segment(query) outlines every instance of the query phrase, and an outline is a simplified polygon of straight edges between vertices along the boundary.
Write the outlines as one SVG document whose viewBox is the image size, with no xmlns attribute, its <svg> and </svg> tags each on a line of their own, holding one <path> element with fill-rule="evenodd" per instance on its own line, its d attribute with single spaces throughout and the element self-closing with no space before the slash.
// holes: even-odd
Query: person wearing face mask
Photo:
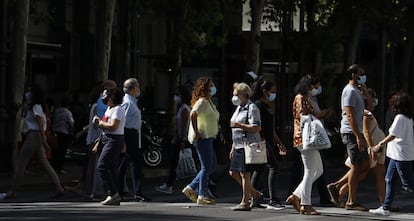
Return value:
<svg viewBox="0 0 414 221">
<path fill-rule="evenodd" d="M 159 186 L 155 187 L 156 191 L 168 194 L 173 194 L 173 185 L 176 179 L 176 169 L 179 162 L 179 152 L 185 148 L 191 148 L 191 144 L 187 141 L 188 131 L 189 119 L 191 108 L 189 105 L 191 96 L 187 89 L 183 85 L 176 88 L 176 93 L 173 98 L 174 102 L 177 106 L 176 123 L 176 128 L 175 135 L 171 142 L 170 149 L 169 147 L 170 165 L 169 175 L 167 181 L 167 182 Z"/>
<path fill-rule="evenodd" d="M 252 94 L 251 88 L 245 83 L 235 83 L 233 86 L 233 92 L 232 103 L 237 107 L 233 114 L 230 121 L 230 126 L 232 129 L 232 147 L 229 156 L 231 162 L 230 163 L 229 174 L 242 186 L 242 196 L 240 204 L 232 209 L 236 211 L 251 211 L 251 206 L 249 200 L 252 196 L 252 199 L 259 199 L 261 195 L 253 186 L 250 179 L 251 174 L 258 165 L 248 164 L 250 165 L 245 164 L 244 143 L 258 142 L 262 139 L 260 133 L 261 127 L 260 112 L 257 106 L 249 99 Z"/>
<path fill-rule="evenodd" d="M 132 190 L 133 196 L 133 200 L 138 202 L 143 201 L 151 201 L 151 199 L 145 196 L 142 191 L 142 174 L 143 162 L 140 149 L 141 123 L 142 125 L 141 117 L 141 113 L 137 103 L 138 102 L 137 97 L 139 97 L 141 92 L 139 83 L 136 78 L 128 78 L 123 84 L 123 90 L 125 94 L 123 98 L 122 106 L 125 111 L 125 115 L 126 121 L 124 130 L 125 148 L 120 158 L 118 168 L 118 185 L 120 196 L 123 197 L 125 182 L 125 176 L 128 164 L 129 164 L 132 176 L 133 184 Z"/>
<path fill-rule="evenodd" d="M 307 75 L 310 80 L 312 90 L 309 91 L 309 101 L 313 108 L 316 117 L 322 120 L 328 118 L 332 114 L 332 110 L 328 109 L 321 109 L 318 103 L 318 97 L 322 92 L 322 88 L 319 77 Z M 300 182 L 303 174 L 303 169 L 301 161 L 301 157 L 300 152 L 297 148 L 293 148 L 293 150 L 290 155 L 292 160 L 294 163 L 292 166 L 292 171 L 301 171 L 297 173 L 291 174 L 290 185 L 289 184 L 288 194 L 291 194 Z M 330 198 L 327 188 L 324 173 L 316 180 L 316 182 L 319 194 L 319 202 L 324 205 L 328 204 L 332 204 Z M 325 165 L 324 160 L 324 156 L 323 154 L 324 150 L 320 150 L 323 165 Z"/>
<path fill-rule="evenodd" d="M 287 199 L 286 202 L 292 204 L 295 209 L 301 214 L 310 215 L 321 215 L 312 207 L 311 196 L 313 182 L 317 180 L 323 173 L 323 166 L 321 156 L 319 150 L 311 149 L 303 149 L 302 134 L 301 119 L 303 115 L 311 114 L 318 118 L 309 100 L 309 95 L 312 88 L 310 78 L 307 76 L 303 76 L 295 87 L 296 95 L 293 102 L 292 112 L 293 116 L 293 147 L 298 149 L 300 151 L 301 161 L 303 165 L 304 171 L 302 180 L 293 192 Z"/>
<path fill-rule="evenodd" d="M 267 187 L 269 198 L 270 199 L 266 208 L 268 209 L 277 210 L 283 209 L 284 207 L 277 196 L 277 182 L 279 170 L 279 162 L 278 157 L 286 155 L 286 148 L 275 131 L 274 120 L 274 114 L 269 106 L 269 102 L 273 102 L 276 98 L 276 87 L 273 82 L 260 80 L 254 83 L 253 88 L 254 89 L 253 98 L 255 105 L 259 108 L 262 125 L 261 135 L 266 141 L 266 145 L 268 153 L 268 157 L 266 167 L 261 167 L 254 171 L 252 178 L 253 187 L 265 186 Z M 267 185 L 263 185 L 259 182 L 264 174 L 267 176 Z M 254 207 L 262 207 L 260 201 L 256 200 L 252 203 Z"/>
<path fill-rule="evenodd" d="M 94 147 L 91 151 L 96 152 L 101 151 L 97 165 L 97 171 L 101 178 L 105 189 L 108 194 L 105 200 L 101 201 L 101 205 L 120 205 L 121 198 L 116 180 L 118 178 L 117 173 L 118 160 L 125 143 L 124 134 L 124 129 L 126 121 L 125 110 L 121 106 L 123 98 L 123 92 L 115 87 L 104 91 L 102 98 L 104 103 L 109 105 L 102 118 L 95 116 L 93 119 L 94 126 L 103 129 L 102 138 L 103 147 Z"/>
<path fill-rule="evenodd" d="M 345 209 L 352 210 L 367 211 L 368 209 L 357 202 L 356 198 L 357 188 L 360 181 L 360 177 L 364 175 L 369 169 L 370 165 L 367 149 L 367 144 L 363 134 L 363 123 L 364 109 L 365 105 L 368 110 L 372 110 L 373 103 L 365 85 L 366 78 L 362 66 L 354 64 L 349 67 L 345 73 L 349 83 L 343 88 L 341 99 L 342 117 L 340 130 L 342 141 L 347 146 L 347 152 L 351 162 L 348 178 L 348 187 L 349 191 L 348 195 L 348 199 L 345 205 Z M 331 201 L 338 205 L 339 199 L 339 190 L 337 185 L 328 185 L 327 187 L 331 197 Z"/>
<path fill-rule="evenodd" d="M 375 110 L 371 110 L 364 109 L 363 128 L 364 136 L 366 140 L 369 147 L 367 150 L 370 157 L 370 166 L 375 176 L 377 193 L 380 204 L 384 203 L 385 195 L 385 171 L 386 173 L 385 165 L 385 161 L 386 145 L 382 145 L 383 151 L 374 154 L 371 150 L 374 146 L 385 138 L 385 134 L 380 128 L 376 119 L 372 112 Z M 333 202 L 340 207 L 344 207 L 343 197 L 348 191 L 348 181 L 349 171 L 341 179 L 334 183 L 327 185 L 329 187 L 334 185 L 339 191 L 338 202 Z M 372 99 L 374 109 L 378 104 L 378 100 L 376 97 L 376 92 L 372 89 L 368 88 L 369 95 Z M 368 170 L 367 173 L 361 175 L 358 179 L 362 180 L 367 176 Z M 390 211 L 398 211 L 398 208 L 390 207 Z M 348 166 L 350 166 L 349 156 L 345 164 Z"/>
<path fill-rule="evenodd" d="M 213 143 L 218 133 L 218 123 L 220 115 L 212 101 L 212 97 L 218 92 L 213 81 L 206 77 L 202 77 L 197 79 L 193 87 L 191 103 L 192 107 L 190 114 L 190 122 L 188 134 L 188 141 L 193 144 L 197 151 L 201 166 L 200 170 L 196 177 L 182 191 L 183 194 L 192 201 L 200 205 L 215 204 L 215 199 L 208 193 L 209 176 L 213 173 L 217 165 L 217 160 L 215 151 L 213 145 Z M 195 191 L 198 186 L 198 197 Z"/>
</svg>

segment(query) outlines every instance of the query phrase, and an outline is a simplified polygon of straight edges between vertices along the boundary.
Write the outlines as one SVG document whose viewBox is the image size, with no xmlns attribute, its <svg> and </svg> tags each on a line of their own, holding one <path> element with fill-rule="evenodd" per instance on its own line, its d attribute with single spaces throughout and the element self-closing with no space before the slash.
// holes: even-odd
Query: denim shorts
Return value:
<svg viewBox="0 0 414 221">
<path fill-rule="evenodd" d="M 261 169 L 265 164 L 245 164 L 245 157 L 244 148 L 239 148 L 241 149 L 236 149 L 234 150 L 232 158 L 230 162 L 230 166 L 229 171 L 240 172 L 253 172 L 253 171 Z"/>
<path fill-rule="evenodd" d="M 342 141 L 346 146 L 348 155 L 350 158 L 352 164 L 354 164 L 369 160 L 369 156 L 367 151 L 366 150 L 362 151 L 359 151 L 358 146 L 355 135 L 352 133 L 342 133 L 341 135 Z"/>
</svg>

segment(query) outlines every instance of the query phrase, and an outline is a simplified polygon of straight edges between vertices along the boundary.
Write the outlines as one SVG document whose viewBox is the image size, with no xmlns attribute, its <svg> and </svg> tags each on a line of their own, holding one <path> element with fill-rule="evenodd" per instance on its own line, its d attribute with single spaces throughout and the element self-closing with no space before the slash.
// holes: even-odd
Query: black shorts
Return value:
<svg viewBox="0 0 414 221">
<path fill-rule="evenodd" d="M 364 150 L 365 151 L 359 151 L 358 146 L 355 135 L 352 133 L 342 133 L 341 135 L 342 141 L 346 146 L 348 155 L 350 158 L 352 164 L 354 164 L 359 163 L 364 161 L 368 161 L 369 159 L 368 151 Z"/>
</svg>

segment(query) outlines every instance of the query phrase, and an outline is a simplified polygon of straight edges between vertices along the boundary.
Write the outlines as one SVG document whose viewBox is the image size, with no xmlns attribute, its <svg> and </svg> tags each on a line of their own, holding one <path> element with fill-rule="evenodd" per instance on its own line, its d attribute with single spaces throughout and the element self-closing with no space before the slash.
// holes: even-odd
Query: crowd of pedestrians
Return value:
<svg viewBox="0 0 414 221">
<path fill-rule="evenodd" d="M 326 184 L 323 150 L 308 148 L 304 145 L 303 134 L 303 116 L 311 114 L 322 121 L 333 114 L 333 110 L 320 108 L 317 97 L 323 92 L 319 77 L 307 75 L 302 77 L 296 85 L 292 108 L 293 130 L 292 139 L 293 169 L 299 172 L 292 174 L 287 200 L 281 200 L 278 190 L 279 159 L 287 154 L 286 146 L 275 131 L 274 116 L 270 103 L 276 99 L 277 89 L 275 84 L 258 77 L 247 83 L 234 83 L 230 102 L 236 107 L 227 126 L 231 129 L 231 149 L 229 153 L 229 174 L 239 185 L 242 193 L 239 204 L 232 209 L 236 211 L 249 211 L 256 207 L 277 210 L 285 209 L 285 203 L 290 204 L 302 215 L 321 215 L 312 207 L 311 196 L 313 182 L 317 183 L 321 203 L 344 208 L 348 210 L 368 211 L 377 215 L 387 215 L 399 209 L 392 206 L 396 190 L 396 181 L 399 176 L 404 190 L 410 192 L 414 189 L 414 177 L 412 163 L 414 159 L 414 142 L 412 98 L 408 93 L 396 92 L 390 99 L 390 109 L 395 116 L 387 135 L 381 130 L 373 113 L 378 101 L 375 91 L 366 86 L 367 79 L 362 66 L 353 64 L 345 72 L 347 83 L 342 91 L 340 102 L 341 112 L 341 123 L 340 132 L 348 157 L 344 163 L 349 167 L 348 171 L 336 181 Z M 126 198 L 124 193 L 131 192 L 134 201 L 151 201 L 142 191 L 141 114 L 137 99 L 141 93 L 140 86 L 136 78 L 130 78 L 123 82 L 123 91 L 119 89 L 114 81 L 109 80 L 101 82 L 94 90 L 93 101 L 89 111 L 89 123 L 87 140 L 88 154 L 82 175 L 84 196 L 89 199 L 102 198 L 101 205 L 118 205 Z M 177 87 L 173 98 L 177 108 L 175 126 L 176 130 L 168 151 L 170 156 L 169 175 L 165 183 L 155 187 L 156 191 L 172 195 L 180 152 L 187 148 L 195 149 L 200 166 L 198 173 L 190 183 L 180 191 L 191 201 L 200 205 L 213 205 L 217 201 L 209 186 L 211 178 L 217 167 L 217 158 L 214 146 L 219 130 L 220 113 L 212 99 L 218 92 L 213 80 L 207 77 L 201 77 L 195 81 L 191 94 L 184 85 Z M 69 99 L 63 99 L 53 113 L 51 130 L 57 135 L 59 149 L 52 151 L 51 165 L 47 158 L 48 143 L 45 131 L 49 128 L 45 111 L 43 92 L 37 87 L 32 87 L 26 95 L 27 105 L 24 130 L 25 141 L 20 151 L 16 169 L 10 190 L 3 196 L 10 198 L 17 197 L 16 189 L 21 185 L 25 170 L 34 153 L 51 178 L 55 186 L 54 198 L 62 197 L 65 192 L 56 173 L 63 173 L 64 154 L 70 142 L 75 122 L 69 107 Z M 371 169 L 376 176 L 375 183 L 380 207 L 370 210 L 359 203 L 357 199 L 358 184 L 364 179 Z M 262 141 L 266 142 L 266 163 L 254 164 L 246 164 L 245 149 L 246 144 Z M 126 174 L 128 167 L 131 172 L 132 187 L 128 189 Z M 266 208 L 262 205 L 266 196 Z"/>
</svg>

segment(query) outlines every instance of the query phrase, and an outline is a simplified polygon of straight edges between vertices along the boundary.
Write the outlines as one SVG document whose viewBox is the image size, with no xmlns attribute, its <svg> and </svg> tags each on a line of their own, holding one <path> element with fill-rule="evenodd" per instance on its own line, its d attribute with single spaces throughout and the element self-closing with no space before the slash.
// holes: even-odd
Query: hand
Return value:
<svg viewBox="0 0 414 221">
<path fill-rule="evenodd" d="M 126 145 L 124 144 L 122 149 L 121 152 L 121 153 L 125 153 L 126 151 Z"/>
<path fill-rule="evenodd" d="M 278 143 L 277 146 L 279 150 L 279 155 L 282 156 L 286 156 L 287 150 L 283 143 Z"/>
<path fill-rule="evenodd" d="M 98 146 L 96 145 L 94 145 L 91 151 L 93 153 L 97 153 L 98 151 Z"/>
<path fill-rule="evenodd" d="M 230 127 L 233 128 L 241 128 L 241 124 L 237 122 L 230 122 Z"/>
<path fill-rule="evenodd" d="M 374 159 L 372 160 L 377 161 L 378 157 L 377 155 L 378 151 L 378 150 L 375 149 L 375 145 L 374 147 L 368 147 L 368 151 L 371 159 Z"/>
<path fill-rule="evenodd" d="M 234 148 L 233 147 L 230 151 L 229 156 L 230 161 L 233 157 L 234 152 Z"/>
<path fill-rule="evenodd" d="M 100 121 L 100 118 L 99 117 L 95 115 L 93 118 L 92 122 L 95 128 L 99 128 L 98 127 Z"/>
<path fill-rule="evenodd" d="M 360 136 L 362 135 L 358 135 L 356 138 L 358 146 L 358 150 L 362 152 L 362 151 L 366 151 L 366 145 L 365 140 Z"/>
</svg>

